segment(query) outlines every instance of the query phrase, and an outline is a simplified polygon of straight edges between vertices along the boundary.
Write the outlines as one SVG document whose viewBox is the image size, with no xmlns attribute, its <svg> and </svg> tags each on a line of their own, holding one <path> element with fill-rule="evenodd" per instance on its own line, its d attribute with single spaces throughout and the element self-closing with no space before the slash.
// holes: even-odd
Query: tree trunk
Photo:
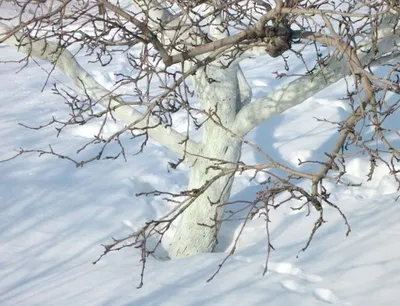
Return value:
<svg viewBox="0 0 400 306">
<path fill-rule="evenodd" d="M 174 237 L 173 242 L 169 250 L 169 254 L 171 258 L 187 257 L 199 253 L 210 252 L 214 249 L 220 224 L 215 222 L 221 220 L 224 212 L 224 208 L 223 204 L 229 200 L 233 179 L 233 175 L 228 175 L 216 180 L 203 194 L 202 193 L 182 215 L 180 222 Z M 191 172 L 189 184 L 189 189 L 199 188 L 220 171 L 206 170 L 213 163 L 204 159 L 198 159 Z M 241 148 L 241 141 L 231 140 L 225 140 L 220 142 L 221 146 L 213 151 L 222 159 L 235 163 L 239 160 Z M 222 152 L 226 149 L 226 153 Z"/>
<path fill-rule="evenodd" d="M 176 258 L 194 255 L 198 253 L 210 252 L 215 248 L 217 235 L 220 225 L 218 221 L 222 218 L 224 211 L 224 205 L 229 199 L 234 175 L 225 175 L 217 180 L 188 207 L 182 215 L 169 252 L 170 258 Z M 240 107 L 240 95 L 237 75 L 239 66 L 224 69 L 216 66 L 211 66 L 201 72 L 197 73 L 195 79 L 195 89 L 199 100 L 202 105 L 203 109 L 216 111 L 218 118 L 225 128 L 230 128 Z M 199 157 L 193 164 L 190 176 L 188 189 L 200 188 L 209 181 L 222 171 L 208 168 L 217 164 L 222 168 L 233 168 L 240 158 L 242 141 L 234 138 L 231 134 L 209 119 L 204 126 L 202 145 L 199 154 L 205 158 Z M 222 160 L 229 163 L 219 163 L 215 160 Z"/>
</svg>

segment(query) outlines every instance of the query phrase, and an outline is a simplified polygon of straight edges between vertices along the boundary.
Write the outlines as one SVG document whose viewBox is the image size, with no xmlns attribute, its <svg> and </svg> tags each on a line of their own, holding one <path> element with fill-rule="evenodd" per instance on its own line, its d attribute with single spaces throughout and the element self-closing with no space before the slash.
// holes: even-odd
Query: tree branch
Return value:
<svg viewBox="0 0 400 306">
<path fill-rule="evenodd" d="M 55 43 L 44 40 L 35 40 L 19 32 L 12 36 L 7 38 L 4 43 L 15 48 L 24 53 L 47 61 L 55 65 L 80 88 L 85 90 L 88 96 L 110 111 L 114 117 L 125 122 L 128 126 L 135 122 L 134 128 L 139 129 L 145 129 L 150 126 L 147 130 L 149 136 L 156 141 L 178 155 L 179 159 L 185 156 L 185 162 L 190 163 L 192 158 L 186 155 L 185 151 L 192 153 L 198 153 L 198 144 L 171 128 L 161 124 L 156 119 L 140 113 L 130 106 L 125 104 L 122 100 L 113 97 L 112 93 L 103 87 L 85 70 L 80 65 L 71 53 L 67 50 L 60 47 Z M 11 28 L 0 22 L 0 41 Z"/>
<path fill-rule="evenodd" d="M 195 57 L 200 55 L 214 51 L 220 48 L 228 46 L 232 46 L 241 42 L 247 39 L 260 37 L 265 34 L 265 24 L 279 14 L 276 10 L 272 10 L 263 15 L 258 23 L 253 27 L 251 27 L 234 35 L 230 36 L 208 43 L 200 45 L 188 51 L 177 54 L 172 56 L 170 63 L 173 64 L 181 62 Z M 260 28 L 264 29 L 261 32 Z"/>
<path fill-rule="evenodd" d="M 160 54 L 162 58 L 165 65 L 169 67 L 171 59 L 164 47 L 162 43 L 158 40 L 157 36 L 148 28 L 146 24 L 138 20 L 122 9 L 121 8 L 110 3 L 106 0 L 98 0 L 106 8 L 112 11 L 116 14 L 124 18 L 133 24 L 142 31 L 142 32 L 148 40 L 148 41 L 152 43 L 154 47 Z"/>
<path fill-rule="evenodd" d="M 241 137 L 243 137 L 253 129 L 273 115 L 281 113 L 290 108 L 302 103 L 322 90 L 348 75 L 350 71 L 345 58 L 339 60 L 335 58 L 330 58 L 328 65 L 311 76 L 304 76 L 279 89 L 265 97 L 254 100 L 253 102 L 243 107 L 237 116 L 232 131 Z M 387 22 L 381 30 L 380 40 L 377 45 L 377 53 L 372 50 L 366 53 L 365 50 L 371 49 L 372 43 L 365 45 L 359 56 L 362 64 L 365 65 L 373 63 L 374 59 L 398 48 L 400 42 L 400 38 L 397 34 L 393 35 L 393 23 Z M 309 39 L 315 39 L 315 36 L 298 32 L 298 35 L 308 36 Z M 393 15 L 387 17 L 386 20 L 392 20 Z"/>
</svg>

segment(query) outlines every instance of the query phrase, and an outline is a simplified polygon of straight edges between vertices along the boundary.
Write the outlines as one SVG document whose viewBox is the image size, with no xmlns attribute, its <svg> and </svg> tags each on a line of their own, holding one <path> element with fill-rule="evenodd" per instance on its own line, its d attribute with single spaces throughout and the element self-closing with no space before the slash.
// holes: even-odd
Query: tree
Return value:
<svg viewBox="0 0 400 306">
<path fill-rule="evenodd" d="M 146 239 L 156 235 L 160 241 L 173 222 L 180 222 L 168 252 L 171 258 L 189 256 L 202 252 L 212 252 L 217 242 L 217 234 L 222 222 L 233 216 L 235 212 L 224 215 L 235 174 L 247 171 L 266 173 L 270 177 L 263 190 L 255 195 L 255 200 L 247 203 L 243 226 L 256 215 L 265 215 L 268 230 L 268 211 L 296 198 L 303 207 L 308 206 L 320 212 L 305 250 L 316 231 L 324 223 L 323 210 L 326 205 L 335 207 L 349 225 L 339 206 L 331 201 L 323 183 L 333 179 L 339 184 L 346 184 L 345 151 L 358 149 L 358 153 L 371 155 L 371 177 L 377 161 L 384 163 L 396 179 L 396 164 L 400 154 L 387 135 L 395 132 L 385 128 L 384 119 L 398 110 L 399 102 L 387 103 L 387 95 L 399 95 L 399 64 L 398 5 L 392 1 L 273 1 L 253 0 L 235 1 L 217 0 L 187 1 L 133 0 L 129 3 L 103 0 L 28 1 L 12 0 L 0 4 L 3 10 L 16 12 L 14 16 L 0 15 L 0 42 L 13 46 L 26 54 L 25 61 L 35 58 L 44 59 L 65 73 L 76 85 L 77 93 L 70 93 L 55 86 L 55 93 L 62 96 L 70 108 L 70 118 L 63 120 L 52 118 L 48 125 L 55 125 L 59 132 L 72 125 L 80 125 L 95 120 L 104 120 L 96 137 L 83 147 L 100 144 L 101 148 L 95 156 L 83 160 L 50 150 L 20 149 L 13 158 L 29 152 L 53 155 L 70 160 L 78 166 L 100 159 L 125 158 L 121 136 L 129 132 L 133 138 L 143 138 L 142 151 L 149 137 L 176 153 L 178 159 L 170 164 L 171 169 L 178 169 L 183 163 L 191 169 L 188 188 L 178 194 L 156 191 L 176 203 L 176 207 L 163 218 L 146 223 L 139 231 L 105 246 L 104 254 L 129 246 L 142 247 L 144 260 L 153 250 L 146 249 Z M 338 126 L 337 141 L 323 159 L 316 161 L 300 161 L 300 165 L 311 162 L 315 165 L 313 173 L 279 163 L 245 138 L 248 133 L 269 118 L 303 102 L 328 86 L 345 77 L 350 80 L 348 92 L 344 94 L 353 110 L 346 120 L 332 123 Z M 252 99 L 252 91 L 239 64 L 245 59 L 266 55 L 285 59 L 286 53 L 294 54 L 303 62 L 303 51 L 315 47 L 315 64 L 287 85 L 261 98 Z M 119 79 L 112 91 L 101 86 L 77 61 L 73 52 L 77 48 L 88 55 L 88 59 L 105 66 L 111 63 L 117 54 L 125 53 L 133 71 L 131 75 L 118 74 Z M 239 159 L 243 142 L 251 146 L 265 157 L 265 164 L 248 165 Z M 186 112 L 188 128 L 185 134 L 174 130 L 174 113 Z M 124 127 L 109 137 L 103 135 L 103 126 L 112 119 L 124 122 Z M 371 139 L 362 139 L 361 127 L 370 124 L 375 131 Z M 114 143 L 120 145 L 120 153 L 109 157 L 104 150 Z M 190 126 L 202 130 L 201 142 L 193 140 Z M 371 68 L 388 64 L 387 75 L 381 76 Z M 276 73 L 278 79 L 290 77 L 290 67 L 286 65 L 284 73 Z M 310 181 L 308 190 L 298 186 L 300 180 Z M 132 51 L 140 47 L 139 55 Z"/>
</svg>

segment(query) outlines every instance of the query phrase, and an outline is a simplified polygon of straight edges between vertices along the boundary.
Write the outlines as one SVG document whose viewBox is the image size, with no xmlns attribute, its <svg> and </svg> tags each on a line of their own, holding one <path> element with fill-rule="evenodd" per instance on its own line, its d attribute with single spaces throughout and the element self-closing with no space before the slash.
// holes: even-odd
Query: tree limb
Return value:
<svg viewBox="0 0 400 306">
<path fill-rule="evenodd" d="M 232 130 L 242 138 L 253 129 L 273 115 L 281 113 L 290 108 L 300 104 L 320 91 L 336 82 L 346 76 L 350 73 L 349 68 L 344 58 L 340 59 L 331 58 L 327 66 L 317 72 L 312 76 L 304 76 L 279 89 L 265 97 L 254 100 L 253 102 L 243 107 L 237 116 Z M 363 65 L 373 63 L 374 59 L 391 51 L 395 50 L 400 43 L 400 38 L 397 34 L 393 35 L 393 28 L 390 24 L 385 24 L 385 28 L 381 30 L 381 39 L 377 44 L 378 53 L 370 52 L 360 52 L 360 59 Z M 368 50 L 368 44 L 366 44 L 363 50 Z M 306 34 L 299 32 L 300 36 Z M 312 35 L 308 38 L 312 39 Z"/>
<path fill-rule="evenodd" d="M 185 162 L 190 163 L 192 158 L 190 156 L 186 156 L 185 152 L 198 153 L 198 144 L 171 128 L 160 124 L 156 119 L 140 113 L 130 106 L 124 104 L 124 101 L 113 97 L 111 92 L 103 87 L 85 70 L 82 67 L 68 50 L 63 49 L 56 44 L 45 40 L 35 40 L 24 35 L 19 32 L 12 36 L 7 38 L 4 43 L 15 48 L 24 53 L 47 61 L 55 65 L 80 88 L 85 90 L 91 99 L 96 101 L 111 112 L 114 117 L 125 122 L 128 126 L 135 122 L 137 123 L 133 126 L 138 129 L 144 129 L 149 126 L 152 126 L 147 131 L 150 137 L 176 154 L 181 158 L 185 156 Z M 0 22 L 0 40 L 11 28 Z"/>
<path fill-rule="evenodd" d="M 148 40 L 148 41 L 152 43 L 154 47 L 160 54 L 166 66 L 170 65 L 170 61 L 171 61 L 170 57 L 165 49 L 163 45 L 158 39 L 155 33 L 154 33 L 148 28 L 146 24 L 140 21 L 119 7 L 114 5 L 110 3 L 106 0 L 98 0 L 105 8 L 109 9 L 118 15 L 124 18 L 133 24 L 142 31 L 142 32 Z"/>
</svg>

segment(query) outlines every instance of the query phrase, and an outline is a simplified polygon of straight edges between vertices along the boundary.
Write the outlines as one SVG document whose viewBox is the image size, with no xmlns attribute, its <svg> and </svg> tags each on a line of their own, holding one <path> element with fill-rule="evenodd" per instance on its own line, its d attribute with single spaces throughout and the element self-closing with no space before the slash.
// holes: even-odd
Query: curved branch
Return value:
<svg viewBox="0 0 400 306">
<path fill-rule="evenodd" d="M 343 58 L 339 60 L 332 57 L 326 67 L 319 71 L 313 76 L 305 76 L 298 79 L 279 89 L 265 97 L 254 100 L 253 102 L 243 107 L 236 117 L 233 127 L 233 132 L 242 137 L 243 137 L 253 129 L 273 115 L 281 113 L 290 108 L 300 104 L 306 100 L 349 74 L 350 70 L 347 64 L 347 59 Z M 393 33 L 393 15 L 387 17 L 380 32 L 380 40 L 377 45 L 378 53 L 365 51 L 369 50 L 371 45 L 366 44 L 364 47 L 364 52 L 360 52 L 360 59 L 362 64 L 365 65 L 372 63 L 376 58 L 389 52 L 395 50 L 400 43 L 400 37 Z M 307 38 L 313 39 L 312 35 Z"/>
<path fill-rule="evenodd" d="M 190 163 L 192 158 L 184 152 L 197 153 L 199 145 L 173 129 L 162 125 L 155 119 L 139 112 L 119 99 L 114 98 L 111 92 L 102 86 L 85 70 L 81 66 L 69 51 L 60 47 L 55 43 L 49 42 L 45 40 L 34 40 L 19 32 L 12 36 L 7 38 L 4 43 L 15 48 L 24 53 L 47 61 L 55 65 L 79 87 L 85 90 L 91 99 L 96 101 L 111 112 L 114 117 L 125 122 L 127 126 L 131 126 L 137 129 L 144 129 L 151 127 L 147 129 L 148 135 L 153 139 L 177 154 L 179 158 L 185 157 L 185 162 Z M 0 40 L 11 28 L 0 22 Z"/>
<path fill-rule="evenodd" d="M 256 38 L 260 36 L 265 35 L 265 30 L 259 32 L 259 27 L 264 28 L 265 24 L 279 14 L 276 10 L 272 10 L 263 15 L 262 17 L 256 25 L 240 32 L 234 35 L 225 37 L 215 41 L 197 46 L 187 51 L 176 54 L 171 57 L 171 64 L 179 63 L 189 59 L 195 58 L 197 56 L 214 51 L 227 46 L 232 46 L 245 40 L 252 38 Z"/>
</svg>

